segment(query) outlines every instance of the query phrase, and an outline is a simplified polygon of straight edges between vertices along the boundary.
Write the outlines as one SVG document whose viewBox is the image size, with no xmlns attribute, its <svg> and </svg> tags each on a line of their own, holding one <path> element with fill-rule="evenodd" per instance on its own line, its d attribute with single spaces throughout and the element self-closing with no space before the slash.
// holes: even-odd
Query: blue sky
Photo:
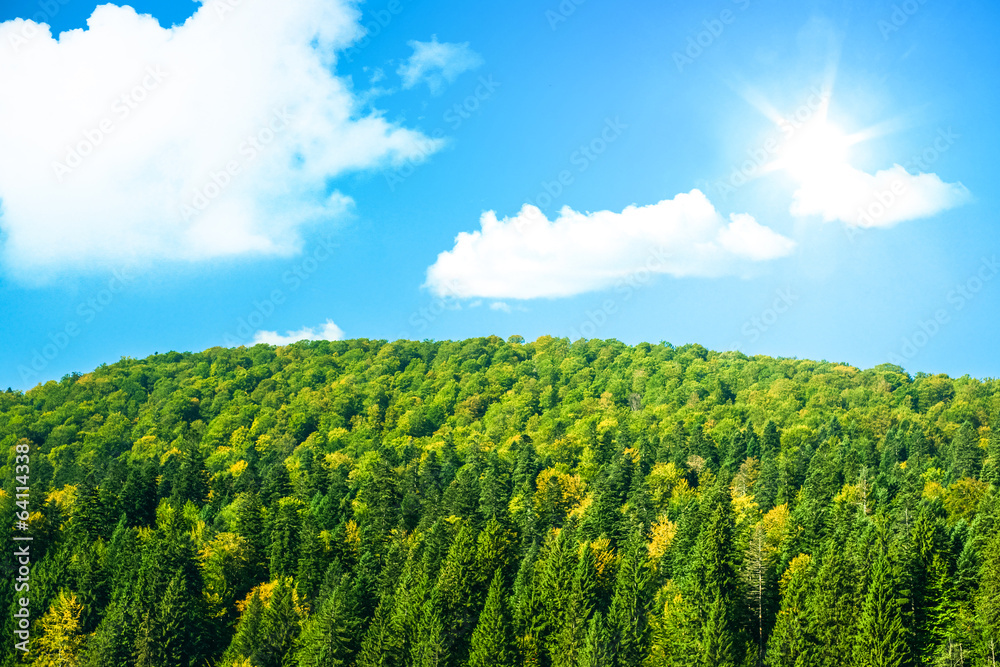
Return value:
<svg viewBox="0 0 1000 667">
<path fill-rule="evenodd" d="M 133 3 L 134 11 L 77 0 L 13 1 L 0 13 L 0 288 L 0 386 L 21 389 L 126 356 L 306 337 L 453 339 L 492 334 L 700 343 L 712 349 L 847 362 L 863 368 L 892 361 L 911 371 L 1000 376 L 1000 300 L 997 171 L 998 6 L 984 2 L 720 2 L 708 3 L 512 2 L 465 8 L 433 0 L 353 3 L 228 0 Z"/>
</svg>

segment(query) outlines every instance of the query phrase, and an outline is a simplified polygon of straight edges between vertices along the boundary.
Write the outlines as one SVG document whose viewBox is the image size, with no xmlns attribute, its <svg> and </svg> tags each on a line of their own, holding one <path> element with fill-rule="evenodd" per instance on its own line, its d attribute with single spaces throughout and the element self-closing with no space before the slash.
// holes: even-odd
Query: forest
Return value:
<svg viewBox="0 0 1000 667">
<path fill-rule="evenodd" d="M 130 358 L 21 391 L 0 392 L 0 522 L 6 553 L 0 585 L 4 632 L 0 665 L 115 667 L 678 667 L 997 666 L 1000 644 L 1000 380 L 916 374 L 888 364 L 864 370 L 840 363 L 713 352 L 699 345 L 627 344 L 616 341 L 493 337 L 457 341 L 312 341 Z"/>
</svg>

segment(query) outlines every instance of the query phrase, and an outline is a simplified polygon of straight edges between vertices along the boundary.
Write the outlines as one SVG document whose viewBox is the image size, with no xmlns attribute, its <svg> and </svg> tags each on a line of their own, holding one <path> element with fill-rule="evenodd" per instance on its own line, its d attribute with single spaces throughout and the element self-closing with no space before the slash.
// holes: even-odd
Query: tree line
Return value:
<svg viewBox="0 0 1000 667">
<path fill-rule="evenodd" d="M 1000 636 L 1000 381 L 908 373 L 892 364 L 861 370 L 844 364 L 711 352 L 700 346 L 541 338 L 531 343 L 517 337 L 438 342 L 355 340 L 161 354 L 122 361 L 21 392 L 0 392 L 0 440 L 8 453 L 0 470 L 0 532 L 10 545 L 16 512 L 15 445 L 31 446 L 31 651 L 14 651 L 15 562 L 5 557 L 0 592 L 6 630 L 0 665 L 291 667 L 628 667 L 996 666 Z"/>
</svg>

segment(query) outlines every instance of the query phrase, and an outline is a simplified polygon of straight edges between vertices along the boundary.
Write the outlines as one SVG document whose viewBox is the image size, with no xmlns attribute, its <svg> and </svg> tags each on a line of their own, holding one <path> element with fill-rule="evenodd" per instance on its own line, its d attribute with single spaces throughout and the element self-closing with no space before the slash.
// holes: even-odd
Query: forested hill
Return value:
<svg viewBox="0 0 1000 667">
<path fill-rule="evenodd" d="M 8 555 L 15 536 L 31 535 L 30 591 L 14 593 L 18 565 L 5 558 L 3 664 L 170 667 L 396 666 L 446 667 L 804 666 L 996 665 L 1000 647 L 1000 422 L 1000 381 L 909 374 L 889 364 L 864 371 L 842 364 L 708 352 L 706 348 L 542 338 L 532 343 L 491 337 L 457 342 L 349 341 L 228 349 L 127 360 L 21 392 L 0 393 L 0 440 L 5 446 L 0 515 Z M 13 649 L 20 599 L 28 599 L 31 653 Z M 18 495 L 28 485 L 28 531 L 17 530 Z"/>
</svg>

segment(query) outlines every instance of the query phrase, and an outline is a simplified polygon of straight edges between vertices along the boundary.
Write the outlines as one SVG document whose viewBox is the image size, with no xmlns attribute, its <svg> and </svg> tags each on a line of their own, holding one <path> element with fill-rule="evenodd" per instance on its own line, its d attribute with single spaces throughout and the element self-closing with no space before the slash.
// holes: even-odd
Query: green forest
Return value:
<svg viewBox="0 0 1000 667">
<path fill-rule="evenodd" d="M 0 392 L 1 528 L 6 545 L 0 602 L 5 609 L 2 665 L 122 667 L 461 667 L 996 666 L 1000 648 L 1000 381 L 916 374 L 888 364 L 865 370 L 842 364 L 707 351 L 703 346 L 514 337 L 439 342 L 317 341 L 130 358 L 27 390 Z M 14 552 L 30 543 L 29 576 Z M 30 651 L 14 647 L 26 625 Z"/>
</svg>

